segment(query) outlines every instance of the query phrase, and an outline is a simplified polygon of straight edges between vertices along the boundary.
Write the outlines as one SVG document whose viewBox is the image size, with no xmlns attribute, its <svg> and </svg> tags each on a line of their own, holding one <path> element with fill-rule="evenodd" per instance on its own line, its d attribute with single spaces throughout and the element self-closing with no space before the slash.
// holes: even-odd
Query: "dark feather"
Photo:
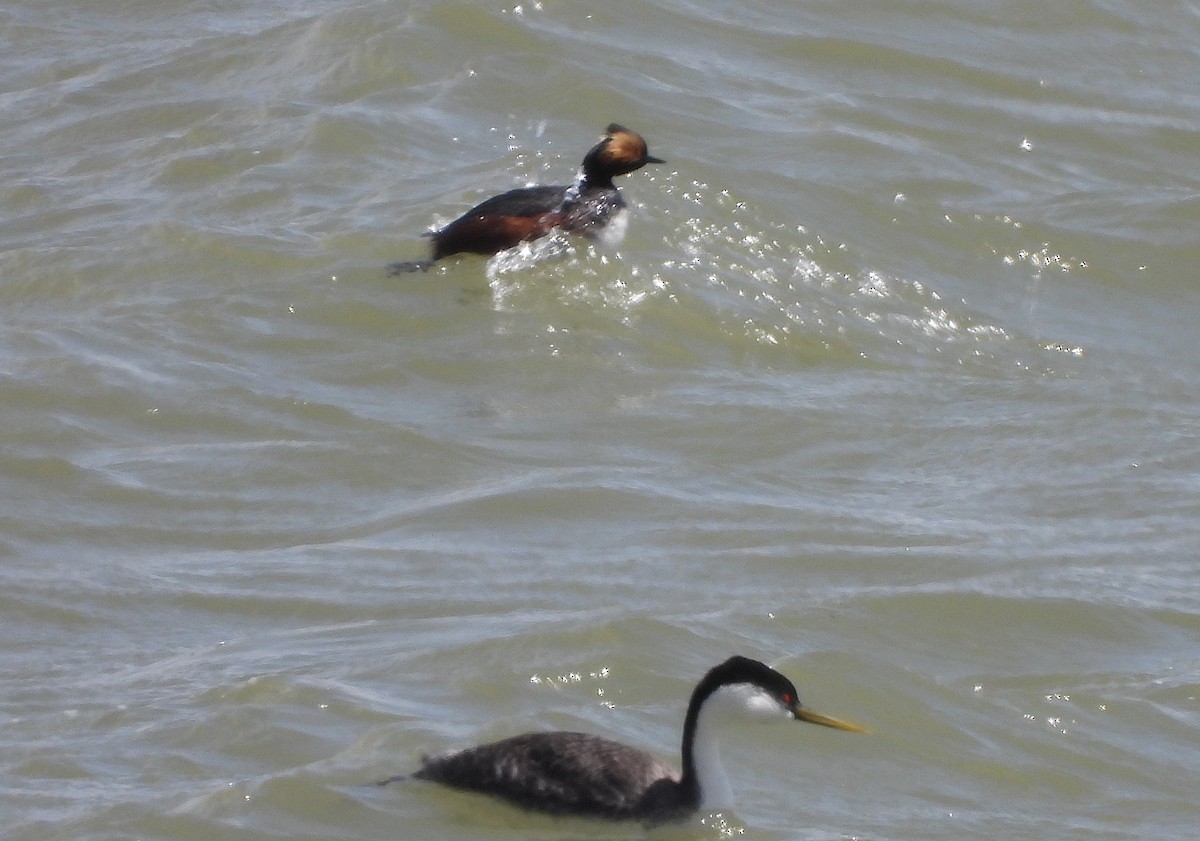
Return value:
<svg viewBox="0 0 1200 841">
<path fill-rule="evenodd" d="M 647 753 L 601 737 L 573 732 L 534 732 L 465 750 L 427 758 L 423 767 L 414 776 L 459 788 L 498 796 L 520 806 L 563 815 L 587 815 L 621 819 L 668 818 L 689 810 L 689 804 L 680 802 L 677 771 Z"/>
<path fill-rule="evenodd" d="M 548 185 L 515 189 L 490 198 L 478 204 L 463 214 L 464 217 L 490 215 L 513 216 L 528 216 L 551 212 L 559 208 L 569 187 Z"/>
</svg>

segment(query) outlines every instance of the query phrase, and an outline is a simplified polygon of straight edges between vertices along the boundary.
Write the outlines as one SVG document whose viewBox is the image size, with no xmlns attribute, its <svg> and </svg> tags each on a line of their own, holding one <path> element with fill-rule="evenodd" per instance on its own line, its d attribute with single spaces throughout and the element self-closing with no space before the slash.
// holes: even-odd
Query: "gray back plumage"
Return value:
<svg viewBox="0 0 1200 841">
<path fill-rule="evenodd" d="M 458 788 L 499 796 L 517 805 L 556 814 L 603 816 L 615 819 L 665 820 L 696 808 L 678 782 L 677 771 L 647 753 L 608 739 L 575 732 L 534 732 L 456 752 L 426 758 L 423 766 L 414 776 Z"/>
</svg>

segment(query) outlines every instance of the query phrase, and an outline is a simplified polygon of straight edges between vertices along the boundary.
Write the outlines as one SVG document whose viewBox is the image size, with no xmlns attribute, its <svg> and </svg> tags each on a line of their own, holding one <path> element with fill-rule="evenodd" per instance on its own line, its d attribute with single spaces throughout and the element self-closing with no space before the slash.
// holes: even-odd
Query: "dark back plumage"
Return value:
<svg viewBox="0 0 1200 841">
<path fill-rule="evenodd" d="M 677 779 L 675 770 L 643 751 L 604 738 L 576 732 L 533 732 L 472 748 L 428 758 L 415 776 L 458 788 L 499 796 L 520 806 L 554 814 L 599 816 L 611 819 L 645 819 L 652 813 L 670 809 L 663 796 Z"/>
</svg>

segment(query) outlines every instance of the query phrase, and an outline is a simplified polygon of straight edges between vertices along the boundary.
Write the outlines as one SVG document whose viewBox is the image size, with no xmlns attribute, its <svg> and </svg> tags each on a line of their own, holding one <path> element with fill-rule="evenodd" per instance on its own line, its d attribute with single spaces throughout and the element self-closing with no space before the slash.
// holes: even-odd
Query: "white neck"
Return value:
<svg viewBox="0 0 1200 841">
<path fill-rule="evenodd" d="M 733 807 L 734 799 L 728 778 L 721 762 L 718 735 L 717 731 L 724 716 L 709 704 L 701 713 L 698 720 L 693 749 L 695 768 L 701 795 L 700 809 L 704 812 L 724 811 Z"/>
<path fill-rule="evenodd" d="M 760 687 L 749 683 L 724 685 L 707 698 L 698 716 L 693 744 L 693 758 L 701 799 L 701 810 L 709 812 L 727 810 L 734 807 L 733 793 L 721 762 L 718 739 L 719 730 L 730 720 L 771 721 L 792 719 L 792 712 Z"/>
</svg>

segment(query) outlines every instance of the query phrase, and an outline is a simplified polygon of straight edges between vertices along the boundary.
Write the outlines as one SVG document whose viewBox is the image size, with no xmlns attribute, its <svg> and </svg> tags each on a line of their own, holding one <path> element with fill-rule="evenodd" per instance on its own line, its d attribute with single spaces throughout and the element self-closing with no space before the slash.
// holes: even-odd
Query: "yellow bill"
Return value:
<svg viewBox="0 0 1200 841">
<path fill-rule="evenodd" d="M 793 709 L 793 714 L 797 720 L 846 731 L 862 733 L 870 732 L 866 728 L 847 722 L 815 712 L 803 707 L 797 707 Z"/>
</svg>

